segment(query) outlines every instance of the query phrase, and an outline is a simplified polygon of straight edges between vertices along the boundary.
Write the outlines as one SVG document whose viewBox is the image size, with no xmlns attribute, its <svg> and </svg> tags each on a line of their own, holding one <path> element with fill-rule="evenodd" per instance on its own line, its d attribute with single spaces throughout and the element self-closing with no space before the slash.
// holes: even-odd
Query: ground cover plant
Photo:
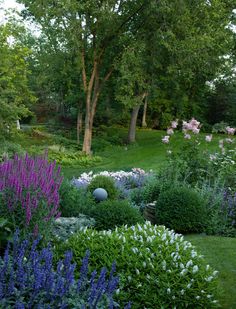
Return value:
<svg viewBox="0 0 236 309">
<path fill-rule="evenodd" d="M 132 301 L 132 308 L 138 308 L 142 307 L 151 308 L 168 308 L 172 307 L 183 308 L 187 307 L 194 308 L 214 308 L 218 302 L 216 298 L 217 293 L 216 286 L 216 279 L 217 271 L 214 271 L 195 250 L 195 249 L 189 242 L 185 241 L 182 235 L 178 235 L 162 226 L 152 226 L 148 221 L 144 224 L 118 228 L 114 231 L 104 231 L 98 232 L 92 229 L 86 229 L 73 236 L 66 242 L 57 247 L 58 257 L 66 248 L 71 248 L 74 256 L 74 260 L 79 263 L 81 257 L 88 248 L 91 253 L 91 269 L 99 267 L 104 264 L 109 267 L 114 259 L 116 260 L 117 272 L 120 277 L 121 284 L 119 293 L 116 298 L 123 302 L 127 298 Z"/>
<path fill-rule="evenodd" d="M 72 255 L 71 251 L 66 251 L 63 260 L 58 261 L 56 268 L 53 264 L 53 252 L 50 246 L 38 250 L 39 237 L 32 244 L 26 239 L 21 242 L 17 231 L 14 236 L 13 245 L 9 243 L 4 254 L 4 258 L 0 257 L 0 302 L 1 308 L 12 308 L 21 309 L 25 308 L 29 309 L 34 308 L 95 308 L 117 308 L 118 304 L 114 302 L 113 296 L 118 287 L 119 279 L 115 274 L 115 264 L 113 264 L 110 274 L 104 267 L 98 274 L 95 269 L 92 274 L 88 274 L 89 266 L 89 251 L 87 251 L 81 262 L 81 269 L 76 271 L 79 275 L 79 279 L 75 280 L 75 272 L 76 266 L 72 261 Z M 129 303 L 126 308 L 130 308 Z"/>
</svg>

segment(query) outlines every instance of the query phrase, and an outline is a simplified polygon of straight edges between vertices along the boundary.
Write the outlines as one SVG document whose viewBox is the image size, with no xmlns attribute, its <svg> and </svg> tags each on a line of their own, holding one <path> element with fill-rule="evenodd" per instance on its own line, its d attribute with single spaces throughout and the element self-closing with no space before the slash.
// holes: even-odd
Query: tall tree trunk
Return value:
<svg viewBox="0 0 236 309">
<path fill-rule="evenodd" d="M 82 130 L 82 114 L 79 110 L 78 112 L 77 119 L 77 143 L 80 144 L 80 134 Z"/>
<path fill-rule="evenodd" d="M 143 111 L 142 122 L 142 128 L 146 128 L 147 126 L 146 119 L 147 111 L 148 97 L 147 95 L 145 98 L 145 99 Z"/>
<path fill-rule="evenodd" d="M 140 104 L 136 106 L 132 108 L 132 110 L 130 123 L 128 135 L 128 143 L 132 143 L 135 142 L 136 130 L 136 126 L 138 114 L 140 108 Z"/>
<path fill-rule="evenodd" d="M 86 154 L 90 154 L 91 152 L 92 135 L 92 126 L 91 126 L 89 117 L 86 116 L 85 121 L 85 126 L 84 137 L 83 146 L 83 150 Z"/>
</svg>

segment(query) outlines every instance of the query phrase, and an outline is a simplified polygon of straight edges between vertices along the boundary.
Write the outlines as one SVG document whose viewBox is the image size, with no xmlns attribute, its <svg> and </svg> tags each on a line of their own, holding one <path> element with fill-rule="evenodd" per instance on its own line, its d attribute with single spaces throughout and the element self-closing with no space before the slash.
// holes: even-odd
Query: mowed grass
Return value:
<svg viewBox="0 0 236 309">
<path fill-rule="evenodd" d="M 94 152 L 102 158 L 102 162 L 88 168 L 69 167 L 63 168 L 65 176 L 69 178 L 78 177 L 83 172 L 87 172 L 91 170 L 95 172 L 105 170 L 111 171 L 120 170 L 129 170 L 134 167 L 141 168 L 148 171 L 150 170 L 157 171 L 166 163 L 167 157 L 167 150 L 177 151 L 180 150 L 183 140 L 183 134 L 180 132 L 176 132 L 170 139 L 170 143 L 166 145 L 162 143 L 161 139 L 166 135 L 166 131 L 150 130 L 141 130 L 137 130 L 136 139 L 136 143 L 130 145 L 118 146 L 111 146 L 100 152 Z M 213 140 L 210 144 L 204 141 L 206 134 L 199 134 L 200 146 L 201 151 L 209 150 L 213 152 L 219 150 L 218 144 L 220 139 L 226 136 L 218 135 L 214 135 Z M 121 129 L 116 130 L 122 130 L 123 135 L 127 134 L 127 130 Z"/>
<path fill-rule="evenodd" d="M 217 270 L 219 271 L 220 291 L 220 303 L 223 308 L 232 309 L 236 309 L 236 238 L 222 237 L 211 236 L 193 235 L 189 235 L 184 237 L 189 241 L 196 246 L 197 250 L 203 254 L 207 262 L 208 263 Z"/>
</svg>

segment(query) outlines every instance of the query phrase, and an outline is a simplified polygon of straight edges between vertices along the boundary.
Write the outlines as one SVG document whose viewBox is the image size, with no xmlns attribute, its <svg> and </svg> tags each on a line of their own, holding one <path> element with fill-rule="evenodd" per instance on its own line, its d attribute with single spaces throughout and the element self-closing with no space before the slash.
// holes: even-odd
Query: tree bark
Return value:
<svg viewBox="0 0 236 309">
<path fill-rule="evenodd" d="M 145 99 L 143 111 L 142 122 L 142 128 L 146 128 L 147 126 L 146 120 L 147 110 L 148 98 L 146 95 Z"/>
<path fill-rule="evenodd" d="M 82 114 L 79 110 L 78 112 L 77 119 L 77 143 L 80 144 L 80 134 L 82 130 Z"/>
<path fill-rule="evenodd" d="M 140 104 L 136 106 L 135 105 L 132 110 L 130 123 L 128 135 L 128 143 L 132 143 L 135 142 L 136 134 L 136 126 L 138 114 L 140 108 Z"/>
</svg>

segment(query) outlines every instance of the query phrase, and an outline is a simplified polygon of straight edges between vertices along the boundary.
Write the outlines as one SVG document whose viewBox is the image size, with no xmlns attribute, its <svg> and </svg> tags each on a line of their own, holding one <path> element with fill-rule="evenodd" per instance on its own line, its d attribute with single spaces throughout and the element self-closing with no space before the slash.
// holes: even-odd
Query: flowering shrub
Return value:
<svg viewBox="0 0 236 309">
<path fill-rule="evenodd" d="M 88 272 L 89 252 L 87 251 L 81 263 L 82 264 L 79 273 L 79 281 L 75 280 L 74 276 L 76 265 L 72 263 L 72 251 L 67 251 L 64 256 L 64 259 L 59 261 L 55 269 L 53 265 L 53 253 L 50 246 L 38 251 L 37 246 L 40 238 L 36 239 L 31 247 L 28 240 L 19 241 L 18 233 L 15 233 L 12 251 L 10 251 L 11 247 L 9 243 L 3 258 L 0 257 L 0 304 L 1 308 L 12 308 L 21 309 L 25 308 L 29 309 L 34 308 L 95 308 L 115 308 L 117 307 L 113 300 L 113 295 L 117 288 L 119 280 L 117 276 L 114 276 L 115 268 L 115 264 L 112 265 L 111 273 L 107 277 L 107 271 L 104 267 L 99 274 L 99 276 L 95 269 L 89 277 Z M 129 304 L 126 308 L 130 308 Z"/>
<path fill-rule="evenodd" d="M 98 175 L 101 175 L 113 178 L 118 189 L 120 189 L 126 196 L 130 189 L 137 187 L 142 187 L 146 180 L 149 175 L 149 174 L 144 171 L 144 170 L 137 168 L 133 168 L 132 171 L 128 172 L 122 171 L 112 172 L 104 171 L 97 174 L 93 174 L 93 172 L 85 173 L 81 174 L 80 178 L 72 180 L 72 184 L 76 186 L 78 188 L 82 188 L 80 187 L 86 188 L 89 184 L 93 178 L 94 178 Z"/>
<path fill-rule="evenodd" d="M 222 180 L 226 174 L 227 178 L 232 172 L 232 164 L 235 164 L 232 154 L 235 153 L 235 149 L 231 149 L 234 142 L 232 135 L 234 135 L 236 129 L 226 126 L 224 132 L 228 134 L 228 137 L 219 141 L 220 153 L 216 152 L 214 155 L 207 150 L 203 151 L 199 147 L 202 142 L 199 134 L 201 126 L 200 122 L 193 118 L 189 122 L 185 121 L 182 122 L 182 131 L 184 134 L 184 138 L 185 142 L 182 143 L 180 151 L 174 154 L 169 148 L 167 152 L 173 167 L 182 171 L 182 179 L 186 180 L 190 183 L 197 183 L 205 179 L 212 181 L 221 174 Z M 174 129 L 176 126 L 177 121 L 175 121 L 173 126 L 173 122 L 171 123 L 171 127 L 167 129 L 167 135 L 162 138 L 163 143 L 169 144 L 170 140 L 170 136 L 174 134 Z M 205 136 L 205 144 L 210 143 L 214 136 L 210 134 Z M 228 165 L 229 162 L 231 166 Z M 213 166 L 213 164 L 218 166 Z"/>
<path fill-rule="evenodd" d="M 8 160 L 0 164 L 0 194 L 1 202 L 0 215 L 8 219 L 13 223 L 15 227 L 20 227 L 26 234 L 30 231 L 33 231 L 35 235 L 39 232 L 45 232 L 45 228 L 50 226 L 52 220 L 60 216 L 59 207 L 59 194 L 58 192 L 63 178 L 60 175 L 60 167 L 56 170 L 56 163 L 49 163 L 46 156 L 31 158 L 27 154 L 23 157 L 18 157 L 16 154 L 12 160 Z"/>
<path fill-rule="evenodd" d="M 92 269 L 105 265 L 110 268 L 115 258 L 117 269 L 121 283 L 121 289 L 116 297 L 121 301 L 131 300 L 134 308 L 210 308 L 217 306 L 216 293 L 216 276 L 217 272 L 212 270 L 210 266 L 205 264 L 203 257 L 196 252 L 195 248 L 180 235 L 171 230 L 166 229 L 164 226 L 154 226 L 147 222 L 145 224 L 129 227 L 125 226 L 112 231 L 103 231 L 99 232 L 91 229 L 86 229 L 71 237 L 68 241 L 57 248 L 59 256 L 64 249 L 71 248 L 75 255 L 75 260 L 79 263 L 87 248 L 91 251 L 91 261 L 90 265 Z"/>
</svg>

